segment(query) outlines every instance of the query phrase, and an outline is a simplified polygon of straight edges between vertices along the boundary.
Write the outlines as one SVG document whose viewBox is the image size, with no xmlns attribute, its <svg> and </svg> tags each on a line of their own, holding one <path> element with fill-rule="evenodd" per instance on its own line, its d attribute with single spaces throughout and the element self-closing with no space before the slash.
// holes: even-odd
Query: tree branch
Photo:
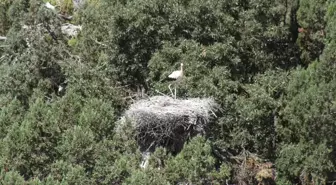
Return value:
<svg viewBox="0 0 336 185">
<path fill-rule="evenodd" d="M 68 16 L 60 14 L 58 14 L 59 17 L 65 20 L 70 21 L 72 20 L 72 16 Z"/>
</svg>

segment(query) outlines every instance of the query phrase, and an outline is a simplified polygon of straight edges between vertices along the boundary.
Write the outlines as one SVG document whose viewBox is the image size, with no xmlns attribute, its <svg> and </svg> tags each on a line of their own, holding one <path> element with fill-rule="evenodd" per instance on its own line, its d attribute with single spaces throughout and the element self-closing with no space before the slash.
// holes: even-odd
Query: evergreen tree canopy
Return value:
<svg viewBox="0 0 336 185">
<path fill-rule="evenodd" d="M 134 0 L 130 1 L 104 0 L 1 0 L 0 8 L 0 184 L 201 184 L 325 184 L 336 179 L 331 178 L 336 166 L 336 82 L 336 2 L 332 0 L 173 0 Z M 172 151 L 162 146 L 151 152 L 146 169 L 140 167 L 143 156 L 133 124 L 123 117 L 130 104 L 139 99 L 160 95 L 170 96 L 169 87 L 172 83 L 176 87 L 178 99 L 199 98 L 213 98 L 221 108 L 203 133 L 187 139 L 180 152 Z M 168 75 L 179 68 L 180 63 L 184 63 L 184 76 L 180 82 L 168 81 Z M 79 34 L 66 34 L 64 25 L 77 26 Z M 50 3 L 55 9 L 47 8 L 46 3 Z"/>
</svg>

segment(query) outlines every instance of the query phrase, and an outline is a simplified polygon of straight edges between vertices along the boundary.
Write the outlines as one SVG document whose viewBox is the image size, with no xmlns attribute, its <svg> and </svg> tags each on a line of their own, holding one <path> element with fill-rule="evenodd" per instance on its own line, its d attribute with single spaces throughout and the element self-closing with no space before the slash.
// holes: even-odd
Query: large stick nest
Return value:
<svg viewBox="0 0 336 185">
<path fill-rule="evenodd" d="M 170 150 L 177 151 L 180 149 L 187 138 L 198 133 L 203 133 L 207 125 L 211 121 L 219 107 L 212 98 L 206 98 L 202 99 L 198 98 L 193 98 L 184 100 L 176 99 L 166 96 L 156 96 L 140 100 L 130 106 L 129 110 L 126 111 L 126 118 L 131 119 L 137 133 L 138 141 L 145 151 L 150 148 L 154 149 L 158 145 L 166 147 L 174 147 Z"/>
</svg>

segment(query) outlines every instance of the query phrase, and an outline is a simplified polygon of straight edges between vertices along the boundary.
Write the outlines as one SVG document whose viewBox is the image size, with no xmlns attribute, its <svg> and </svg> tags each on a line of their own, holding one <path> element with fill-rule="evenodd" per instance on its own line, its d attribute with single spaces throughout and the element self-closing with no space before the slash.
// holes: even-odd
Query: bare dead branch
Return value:
<svg viewBox="0 0 336 185">
<path fill-rule="evenodd" d="M 72 20 L 72 16 L 67 16 L 62 14 L 58 14 L 59 17 L 65 20 L 70 21 Z"/>
</svg>

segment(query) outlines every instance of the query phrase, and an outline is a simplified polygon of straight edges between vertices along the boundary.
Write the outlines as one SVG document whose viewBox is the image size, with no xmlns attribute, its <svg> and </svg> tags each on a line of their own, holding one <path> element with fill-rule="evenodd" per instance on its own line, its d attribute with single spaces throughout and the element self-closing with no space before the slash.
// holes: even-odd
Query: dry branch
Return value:
<svg viewBox="0 0 336 185">
<path fill-rule="evenodd" d="M 233 167 L 233 181 L 237 183 L 238 184 L 252 184 L 267 185 L 265 184 L 271 185 L 275 184 L 276 172 L 273 163 L 264 161 L 263 159 L 258 157 L 258 155 L 251 153 L 247 150 L 243 150 L 242 153 L 237 156 L 231 156 L 230 158 L 234 160 Z"/>
<path fill-rule="evenodd" d="M 67 21 L 71 21 L 73 17 L 74 16 L 67 16 L 62 14 L 58 14 L 59 17 Z"/>
</svg>

